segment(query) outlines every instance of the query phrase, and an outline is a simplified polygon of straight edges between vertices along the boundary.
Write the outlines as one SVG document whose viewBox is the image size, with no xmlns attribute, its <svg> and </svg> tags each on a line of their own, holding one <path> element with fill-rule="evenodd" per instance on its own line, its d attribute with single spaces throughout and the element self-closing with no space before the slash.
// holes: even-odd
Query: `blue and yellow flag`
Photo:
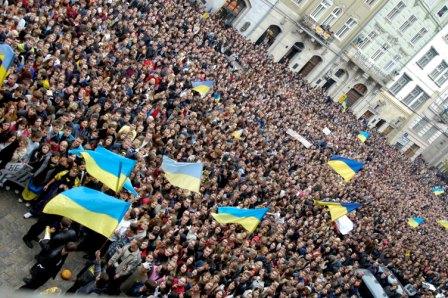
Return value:
<svg viewBox="0 0 448 298">
<path fill-rule="evenodd" d="M 127 178 L 129 177 L 135 166 L 136 162 L 135 160 L 129 159 L 114 153 L 100 146 L 96 151 L 89 150 L 85 150 L 79 153 L 84 158 L 87 172 L 92 176 L 114 191 L 119 192 L 122 188 Z"/>
<path fill-rule="evenodd" d="M 193 86 L 192 90 L 197 92 L 203 97 L 208 93 L 213 86 L 214 85 L 214 81 L 212 80 L 208 80 L 206 81 L 198 81 L 192 82 L 192 86 Z"/>
<path fill-rule="evenodd" d="M 218 213 L 210 213 L 216 221 L 221 224 L 227 224 L 232 223 L 239 224 L 250 233 L 254 231 L 262 220 L 265 215 L 269 210 L 269 208 L 260 208 L 250 209 L 234 207 L 218 207 Z"/>
<path fill-rule="evenodd" d="M 85 187 L 75 187 L 59 194 L 49 201 L 44 208 L 42 212 L 49 214 L 54 214 L 67 217 L 93 230 L 94 231 L 107 237 L 111 236 L 129 208 L 130 203 L 105 194 L 102 192 Z"/>
<path fill-rule="evenodd" d="M 444 187 L 442 186 L 434 186 L 432 189 L 432 191 L 436 196 L 443 195 L 444 193 Z"/>
<path fill-rule="evenodd" d="M 437 223 L 446 229 L 448 229 L 448 220 L 438 220 Z"/>
<path fill-rule="evenodd" d="M 417 228 L 417 227 L 425 222 L 425 219 L 421 217 L 417 217 L 413 216 L 414 217 L 409 218 L 407 222 L 409 226 L 411 226 L 413 228 Z"/>
<path fill-rule="evenodd" d="M 329 166 L 341 176 L 343 177 L 346 182 L 350 181 L 359 171 L 363 169 L 364 165 L 364 164 L 358 161 L 349 159 L 342 156 L 334 155 L 333 155 L 328 163 Z"/>
<path fill-rule="evenodd" d="M 139 194 L 135 189 L 132 184 L 129 178 L 127 178 L 123 186 L 123 188 L 127 191 L 132 195 L 138 197 L 139 195 Z"/>
<path fill-rule="evenodd" d="M 361 204 L 354 202 L 343 203 L 331 202 L 327 202 L 315 200 L 316 201 L 314 201 L 316 205 L 324 206 L 328 207 L 331 216 L 331 220 L 334 221 L 351 212 L 355 210 L 361 206 Z"/>
<path fill-rule="evenodd" d="M 81 157 L 81 152 L 84 152 L 85 150 L 81 144 L 78 148 L 68 150 L 68 154 L 71 155 L 75 155 L 79 157 Z"/>
<path fill-rule="evenodd" d="M 6 78 L 8 71 L 8 70 L 11 66 L 14 60 L 14 52 L 12 48 L 9 45 L 5 44 L 0 44 L 0 63 L 1 61 L 0 70 L 0 87 L 2 86 L 4 81 Z"/>
<path fill-rule="evenodd" d="M 203 168 L 203 164 L 199 162 L 196 163 L 178 162 L 169 158 L 168 156 L 163 156 L 163 159 L 161 168 L 165 173 L 165 177 L 172 185 L 195 192 L 200 193 L 200 185 L 202 174 Z"/>
<path fill-rule="evenodd" d="M 357 136 L 358 139 L 363 143 L 370 137 L 370 133 L 367 131 L 360 131 L 360 132 Z"/>
</svg>

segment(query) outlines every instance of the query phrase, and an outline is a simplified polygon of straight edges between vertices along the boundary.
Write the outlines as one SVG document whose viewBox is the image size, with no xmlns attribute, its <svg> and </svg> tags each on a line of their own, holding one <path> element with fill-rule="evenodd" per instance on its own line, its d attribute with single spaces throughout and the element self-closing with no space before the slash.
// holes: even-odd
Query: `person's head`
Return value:
<svg viewBox="0 0 448 298">
<path fill-rule="evenodd" d="M 69 175 L 72 177 L 76 177 L 78 175 L 79 171 L 78 167 L 74 166 L 70 168 Z"/>
<path fill-rule="evenodd" d="M 50 150 L 50 145 L 48 143 L 44 143 L 41 147 L 41 151 L 43 154 L 47 154 Z"/>
<path fill-rule="evenodd" d="M 63 217 L 60 223 L 61 228 L 65 230 L 66 229 L 70 228 L 72 224 L 72 220 L 68 218 L 64 217 Z"/>
</svg>

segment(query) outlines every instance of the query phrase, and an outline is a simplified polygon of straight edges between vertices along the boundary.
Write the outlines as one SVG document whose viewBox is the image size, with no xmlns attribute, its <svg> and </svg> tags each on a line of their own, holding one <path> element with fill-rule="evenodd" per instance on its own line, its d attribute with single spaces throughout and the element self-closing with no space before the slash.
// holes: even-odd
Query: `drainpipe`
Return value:
<svg viewBox="0 0 448 298">
<path fill-rule="evenodd" d="M 275 8 L 277 4 L 278 4 L 280 0 L 276 0 L 276 2 L 272 5 L 271 6 L 267 12 L 265 13 L 263 17 L 259 19 L 259 20 L 256 24 L 247 35 L 248 39 L 250 36 L 255 30 Z"/>
</svg>

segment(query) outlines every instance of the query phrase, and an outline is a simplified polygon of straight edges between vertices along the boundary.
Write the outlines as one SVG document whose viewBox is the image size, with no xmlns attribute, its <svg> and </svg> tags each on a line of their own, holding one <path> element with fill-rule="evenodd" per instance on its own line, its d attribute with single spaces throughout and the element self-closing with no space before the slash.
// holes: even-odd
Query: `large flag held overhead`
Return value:
<svg viewBox="0 0 448 298">
<path fill-rule="evenodd" d="M 49 201 L 44 208 L 42 212 L 49 214 L 54 214 L 67 217 L 93 230 L 94 231 L 107 237 L 111 236 L 129 208 L 131 203 L 115 198 L 98 191 L 85 187 L 75 187 L 59 194 Z"/>
<path fill-rule="evenodd" d="M 448 220 L 438 220 L 437 223 L 446 229 L 448 229 Z"/>
<path fill-rule="evenodd" d="M 442 186 L 434 186 L 432 189 L 432 191 L 436 196 L 443 195 L 445 191 L 444 192 L 444 187 Z"/>
<path fill-rule="evenodd" d="M 211 214 L 216 221 L 221 224 L 227 224 L 232 223 L 239 224 L 250 233 L 254 231 L 262 220 L 266 213 L 268 212 L 269 208 L 260 208 L 250 209 L 234 207 L 218 207 L 218 213 L 213 213 Z"/>
<path fill-rule="evenodd" d="M 102 147 L 98 147 L 95 151 L 89 150 L 81 151 L 80 154 L 84 158 L 87 172 L 92 176 L 114 191 L 119 192 L 135 167 L 136 161 L 122 156 L 112 152 Z"/>
<path fill-rule="evenodd" d="M 414 217 L 409 218 L 407 222 L 409 226 L 411 226 L 413 228 L 417 228 L 417 227 L 425 222 L 425 219 L 421 217 L 417 217 L 413 216 Z"/>
<path fill-rule="evenodd" d="M 168 156 L 163 156 L 163 159 L 161 169 L 165 172 L 165 176 L 169 183 L 180 188 L 186 189 L 195 192 L 200 193 L 200 185 L 202 174 L 203 168 L 203 164 L 199 162 L 196 163 L 178 162 L 169 158 Z"/>
<path fill-rule="evenodd" d="M 203 97 L 208 93 L 213 86 L 214 85 L 214 81 L 212 80 L 207 80 L 205 81 L 198 81 L 192 82 L 192 86 L 193 86 L 192 90 L 197 92 Z"/>
<path fill-rule="evenodd" d="M 12 48 L 9 45 L 5 44 L 0 44 L 0 63 L 1 61 L 0 68 L 0 87 L 2 86 L 8 72 L 8 70 L 11 66 L 14 60 L 14 52 Z"/>
<path fill-rule="evenodd" d="M 328 163 L 331 168 L 335 171 L 341 176 L 343 177 L 346 182 L 350 181 L 359 171 L 363 169 L 364 165 L 364 164 L 358 161 L 349 159 L 342 156 L 337 155 L 333 155 Z"/>
<path fill-rule="evenodd" d="M 327 202 L 315 200 L 315 204 L 320 206 L 324 206 L 328 207 L 331 216 L 331 220 L 334 221 L 351 212 L 355 210 L 361 206 L 361 204 L 355 202 L 343 203 L 331 202 Z"/>
<path fill-rule="evenodd" d="M 357 136 L 358 139 L 363 143 L 370 137 L 370 133 L 367 131 L 360 131 L 358 135 Z"/>
</svg>

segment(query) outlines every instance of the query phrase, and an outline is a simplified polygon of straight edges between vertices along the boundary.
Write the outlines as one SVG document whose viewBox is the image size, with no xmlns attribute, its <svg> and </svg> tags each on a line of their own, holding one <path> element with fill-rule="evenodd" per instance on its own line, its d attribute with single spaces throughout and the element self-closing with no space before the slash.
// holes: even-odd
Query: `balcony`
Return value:
<svg viewBox="0 0 448 298">
<path fill-rule="evenodd" d="M 344 51 L 348 58 L 364 72 L 370 76 L 374 80 L 382 85 L 385 85 L 394 78 L 394 74 L 386 74 L 369 59 L 362 54 L 356 47 L 356 45 L 352 45 L 348 50 Z"/>
<path fill-rule="evenodd" d="M 321 42 L 325 43 L 326 44 L 330 43 L 334 38 L 333 33 L 328 26 L 322 26 L 315 21 L 310 17 L 309 16 L 305 16 L 300 22 L 301 25 L 311 31 L 315 37 L 319 38 Z"/>
</svg>

